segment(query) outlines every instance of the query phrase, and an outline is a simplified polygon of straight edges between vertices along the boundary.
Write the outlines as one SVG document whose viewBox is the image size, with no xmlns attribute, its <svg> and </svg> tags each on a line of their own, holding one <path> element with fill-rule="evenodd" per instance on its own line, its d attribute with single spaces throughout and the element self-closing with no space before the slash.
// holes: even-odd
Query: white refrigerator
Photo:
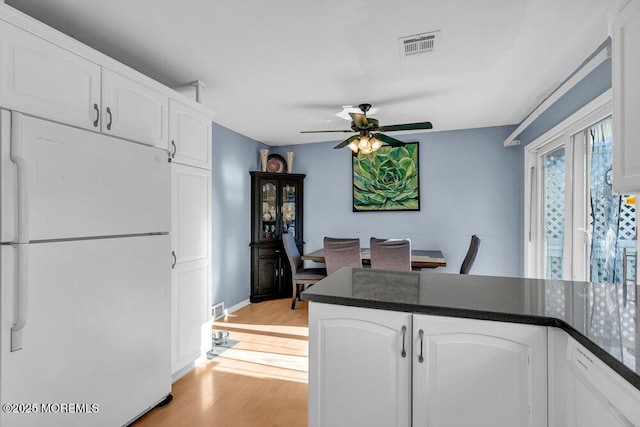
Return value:
<svg viewBox="0 0 640 427">
<path fill-rule="evenodd" d="M 170 354 L 170 196 L 170 166 L 166 152 L 158 149 L 0 109 L 0 382 L 0 426 L 118 426 L 127 424 L 164 399 L 171 391 Z"/>
</svg>

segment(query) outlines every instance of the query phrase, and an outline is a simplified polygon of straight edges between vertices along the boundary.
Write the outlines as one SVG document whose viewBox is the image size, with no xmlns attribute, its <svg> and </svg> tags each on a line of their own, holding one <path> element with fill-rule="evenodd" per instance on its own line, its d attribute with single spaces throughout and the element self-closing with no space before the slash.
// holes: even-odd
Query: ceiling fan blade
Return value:
<svg viewBox="0 0 640 427">
<path fill-rule="evenodd" d="M 359 135 L 356 135 L 352 136 L 346 140 L 334 147 L 334 149 L 339 149 L 344 147 L 348 145 L 353 141 L 354 141 L 359 138 Z"/>
<path fill-rule="evenodd" d="M 315 131 L 300 131 L 300 133 L 323 133 L 332 132 L 347 133 L 351 133 L 354 131 L 352 130 L 317 130 Z"/>
<path fill-rule="evenodd" d="M 376 133 L 371 136 L 393 147 L 405 146 L 405 143 L 401 141 L 383 134 L 381 133 Z"/>
<path fill-rule="evenodd" d="M 401 124 L 385 126 L 380 127 L 379 130 L 384 132 L 397 131 L 409 130 L 430 129 L 434 128 L 430 122 L 418 122 L 420 123 L 415 123 Z"/>
<path fill-rule="evenodd" d="M 358 128 L 367 128 L 369 125 L 366 115 L 359 113 L 349 113 L 349 114 L 353 120 L 353 121 Z"/>
</svg>

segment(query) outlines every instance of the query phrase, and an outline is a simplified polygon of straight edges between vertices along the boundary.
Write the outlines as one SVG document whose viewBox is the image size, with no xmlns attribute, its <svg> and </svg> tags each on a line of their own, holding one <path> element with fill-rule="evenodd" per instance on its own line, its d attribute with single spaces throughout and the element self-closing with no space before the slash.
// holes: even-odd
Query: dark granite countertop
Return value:
<svg viewBox="0 0 640 427">
<path fill-rule="evenodd" d="M 640 377 L 635 355 L 639 352 L 636 306 L 636 286 L 627 284 L 626 291 L 622 285 L 569 281 L 449 274 L 429 271 L 417 272 L 395 272 L 380 270 L 343 268 L 302 293 L 302 299 L 316 302 L 444 316 L 532 324 L 556 327 L 564 330 L 637 388 L 640 389 Z"/>
</svg>

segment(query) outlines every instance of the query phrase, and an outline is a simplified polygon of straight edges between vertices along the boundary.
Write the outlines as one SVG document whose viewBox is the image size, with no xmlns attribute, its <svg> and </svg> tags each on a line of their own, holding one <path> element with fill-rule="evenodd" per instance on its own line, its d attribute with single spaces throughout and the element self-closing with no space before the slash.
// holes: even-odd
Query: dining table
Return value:
<svg viewBox="0 0 640 427">
<path fill-rule="evenodd" d="M 412 270 L 420 270 L 424 268 L 429 268 L 446 267 L 446 261 L 443 254 L 440 250 L 429 250 L 411 249 L 411 262 Z M 300 259 L 310 261 L 320 263 L 324 263 L 325 261 L 323 248 L 311 252 L 303 254 Z M 361 257 L 363 266 L 370 266 L 370 248 L 361 248 Z"/>
</svg>

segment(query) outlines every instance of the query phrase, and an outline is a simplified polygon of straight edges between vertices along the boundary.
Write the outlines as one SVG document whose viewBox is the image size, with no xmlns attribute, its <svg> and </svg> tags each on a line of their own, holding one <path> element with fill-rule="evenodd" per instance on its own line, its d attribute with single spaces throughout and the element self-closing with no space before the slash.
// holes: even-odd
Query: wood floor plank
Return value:
<svg viewBox="0 0 640 427">
<path fill-rule="evenodd" d="M 302 427 L 307 425 L 308 369 L 308 311 L 306 302 L 297 302 L 295 311 L 290 309 L 290 300 L 282 299 L 252 304 L 214 323 L 214 330 L 229 330 L 231 339 L 238 341 L 236 345 L 215 358 L 198 367 L 175 383 L 172 388 L 173 402 L 165 408 L 152 410 L 131 425 L 135 427 L 197 427 L 204 426 L 227 427 Z"/>
</svg>

